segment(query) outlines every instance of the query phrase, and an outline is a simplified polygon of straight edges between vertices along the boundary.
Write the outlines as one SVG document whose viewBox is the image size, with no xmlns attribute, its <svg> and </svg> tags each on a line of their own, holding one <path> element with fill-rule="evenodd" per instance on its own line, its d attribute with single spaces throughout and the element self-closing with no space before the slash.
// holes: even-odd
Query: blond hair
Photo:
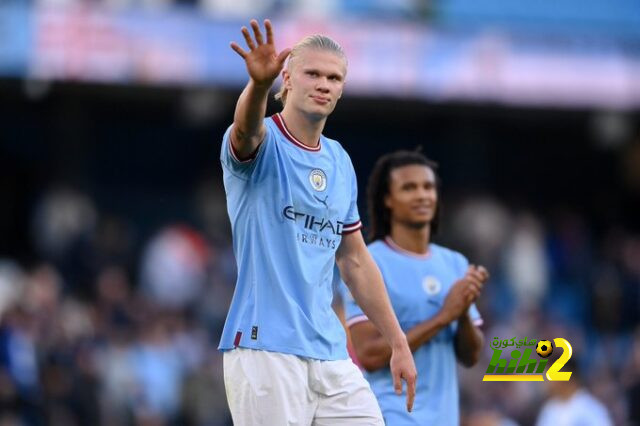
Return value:
<svg viewBox="0 0 640 426">
<path fill-rule="evenodd" d="M 314 34 L 306 37 L 300 41 L 293 47 L 288 59 L 286 68 L 289 72 L 291 68 L 291 64 L 302 51 L 309 48 L 328 51 L 333 53 L 347 61 L 345 53 L 342 47 L 335 41 L 329 37 L 318 34 Z M 278 92 L 274 95 L 275 99 L 281 102 L 283 106 L 286 104 L 287 90 L 283 82 Z"/>
</svg>

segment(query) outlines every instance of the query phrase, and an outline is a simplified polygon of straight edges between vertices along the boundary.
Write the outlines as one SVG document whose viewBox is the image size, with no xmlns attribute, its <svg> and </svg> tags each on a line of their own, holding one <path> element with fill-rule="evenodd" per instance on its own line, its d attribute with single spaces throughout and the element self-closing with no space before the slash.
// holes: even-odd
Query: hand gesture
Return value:
<svg viewBox="0 0 640 426">
<path fill-rule="evenodd" d="M 407 411 L 411 413 L 415 397 L 417 373 L 412 354 L 407 343 L 405 345 L 392 349 L 392 355 L 390 361 L 390 367 L 395 391 L 398 395 L 402 394 L 403 387 L 402 380 L 405 380 L 407 384 Z"/>
<path fill-rule="evenodd" d="M 245 26 L 241 30 L 250 52 L 245 51 L 236 42 L 231 42 L 230 47 L 245 60 L 248 73 L 251 79 L 258 85 L 266 85 L 271 86 L 284 67 L 284 63 L 291 50 L 290 48 L 286 48 L 278 54 L 275 48 L 272 26 L 269 20 L 265 20 L 264 24 L 266 32 L 266 43 L 265 43 L 257 21 L 255 19 L 250 21 L 250 24 L 254 33 L 255 41 L 251 38 L 249 31 Z"/>
<path fill-rule="evenodd" d="M 464 278 L 465 278 L 468 283 L 468 285 L 465 292 L 465 296 L 467 300 L 469 305 L 475 302 L 482 290 L 484 285 L 489 279 L 489 274 L 487 270 L 482 266 L 470 265 Z"/>
<path fill-rule="evenodd" d="M 447 322 L 454 321 L 464 314 L 469 307 L 477 298 L 480 294 L 484 285 L 489 277 L 487 270 L 482 266 L 470 265 L 464 277 L 455 282 L 444 301 L 442 312 L 445 316 Z"/>
</svg>

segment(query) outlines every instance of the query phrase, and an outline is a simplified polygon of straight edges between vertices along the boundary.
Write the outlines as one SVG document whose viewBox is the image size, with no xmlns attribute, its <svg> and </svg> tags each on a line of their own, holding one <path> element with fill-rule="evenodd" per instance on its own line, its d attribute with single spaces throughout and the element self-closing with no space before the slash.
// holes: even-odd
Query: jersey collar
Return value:
<svg viewBox="0 0 640 426">
<path fill-rule="evenodd" d="M 284 120 L 280 113 L 272 115 L 273 122 L 274 121 L 280 130 L 283 135 L 291 142 L 298 147 L 307 151 L 316 152 L 320 151 L 321 147 L 321 140 L 318 141 L 318 145 L 315 147 L 310 147 L 304 144 L 294 137 L 292 133 L 288 129 Z"/>
<path fill-rule="evenodd" d="M 426 259 L 430 258 L 431 254 L 431 249 L 428 250 L 426 254 L 419 254 L 405 249 L 401 247 L 394 242 L 390 236 L 386 236 L 383 241 L 392 250 L 404 255 L 415 258 L 420 259 Z"/>
</svg>

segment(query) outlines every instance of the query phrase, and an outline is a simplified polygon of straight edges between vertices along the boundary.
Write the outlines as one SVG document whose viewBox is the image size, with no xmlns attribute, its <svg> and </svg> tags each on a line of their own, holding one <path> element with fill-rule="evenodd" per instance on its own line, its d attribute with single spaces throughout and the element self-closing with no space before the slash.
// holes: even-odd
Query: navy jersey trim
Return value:
<svg viewBox="0 0 640 426">
<path fill-rule="evenodd" d="M 316 152 L 321 151 L 321 142 L 319 138 L 317 147 L 310 147 L 297 140 L 293 135 L 288 129 L 285 122 L 280 113 L 276 113 L 271 117 L 283 135 L 291 142 L 298 147 L 307 151 Z"/>
</svg>

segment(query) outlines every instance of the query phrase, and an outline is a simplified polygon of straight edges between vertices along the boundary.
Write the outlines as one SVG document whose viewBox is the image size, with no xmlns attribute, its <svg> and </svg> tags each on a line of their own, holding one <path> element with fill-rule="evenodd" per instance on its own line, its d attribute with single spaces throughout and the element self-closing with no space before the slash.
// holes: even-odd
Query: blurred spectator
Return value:
<svg viewBox="0 0 640 426">
<path fill-rule="evenodd" d="M 194 195 L 194 207 L 198 217 L 202 225 L 204 235 L 213 243 L 214 247 L 219 247 L 224 250 L 230 246 L 232 240 L 231 233 L 231 228 L 228 219 L 228 215 L 226 207 L 226 198 L 223 186 L 220 181 L 213 179 L 207 179 L 199 183 Z M 230 263 L 235 264 L 235 262 Z"/>
<path fill-rule="evenodd" d="M 231 424 L 231 418 L 228 412 L 226 399 L 219 396 L 225 394 L 221 353 L 213 348 L 205 355 L 205 361 L 187 376 L 184 383 L 182 397 L 182 405 L 186 424 L 197 426 L 225 426 Z"/>
<path fill-rule="evenodd" d="M 98 213 L 90 197 L 78 191 L 65 187 L 58 187 L 45 193 L 37 205 L 33 216 L 31 233 L 35 249 L 44 261 L 49 262 L 58 269 L 58 273 L 64 278 L 62 283 L 75 291 L 83 291 L 89 287 L 93 272 L 94 251 L 92 241 L 98 219 Z"/>
<path fill-rule="evenodd" d="M 126 271 L 121 266 L 109 266 L 102 269 L 98 274 L 96 280 L 96 300 L 95 302 L 96 314 L 95 323 L 100 337 L 109 338 L 134 327 L 138 316 L 142 313 L 136 297 L 131 291 L 131 285 Z"/>
<path fill-rule="evenodd" d="M 465 248 L 464 252 L 469 252 L 473 261 L 487 266 L 490 271 L 496 270 L 500 256 L 511 230 L 511 216 L 505 207 L 495 200 L 485 197 L 468 197 L 457 208 L 453 209 L 451 227 L 444 230 L 443 234 Z"/>
<path fill-rule="evenodd" d="M 112 333 L 103 348 L 96 353 L 97 369 L 101 382 L 101 420 L 104 425 L 111 426 L 131 424 L 133 413 L 133 406 L 137 393 L 137 387 L 133 357 L 132 332 L 127 329 L 121 329 Z"/>
<path fill-rule="evenodd" d="M 142 424 L 165 424 L 176 420 L 179 411 L 181 387 L 185 374 L 185 365 L 176 342 L 173 337 L 167 323 L 168 319 L 159 316 L 150 318 L 147 323 L 143 325 L 141 332 L 141 341 L 132 353 L 132 366 L 136 388 L 134 407 L 136 419 Z"/>
<path fill-rule="evenodd" d="M 496 411 L 483 411 L 474 413 L 461 423 L 465 426 L 517 426 L 517 423 L 510 419 L 505 417 Z"/>
<path fill-rule="evenodd" d="M 33 220 L 32 235 L 35 247 L 45 259 L 60 260 L 72 250 L 76 244 L 87 239 L 93 231 L 97 221 L 97 213 L 93 204 L 87 196 L 77 191 L 65 187 L 61 187 L 46 193 L 36 208 Z"/>
<path fill-rule="evenodd" d="M 182 308 L 196 301 L 204 286 L 206 279 L 206 270 L 209 259 L 209 249 L 206 242 L 199 233 L 185 226 L 172 226 L 161 231 L 148 245 L 143 256 L 141 275 L 141 282 L 144 293 L 160 306 L 174 308 Z"/>
<path fill-rule="evenodd" d="M 517 218 L 510 237 L 505 248 L 504 266 L 506 273 L 506 278 L 513 290 L 516 301 L 516 309 L 522 309 L 527 311 L 534 307 L 539 306 L 547 291 L 548 285 L 548 268 L 544 244 L 544 236 L 541 224 L 532 214 L 523 214 Z"/>
<path fill-rule="evenodd" d="M 640 326 L 635 331 L 630 359 L 628 360 L 626 365 L 622 369 L 630 374 L 625 374 L 623 379 L 627 387 L 628 392 L 629 419 L 632 425 L 640 425 Z"/>
<path fill-rule="evenodd" d="M 1 320 L 5 311 L 7 310 L 17 302 L 23 291 L 25 278 L 22 270 L 16 263 L 9 260 L 0 259 L 0 320 Z"/>
<path fill-rule="evenodd" d="M 582 385 L 578 364 L 570 359 L 562 370 L 573 372 L 569 381 L 551 381 L 546 383 L 551 398 L 545 403 L 536 422 L 537 426 L 555 425 L 562 426 L 570 426 L 578 424 L 588 426 L 607 426 L 613 424 L 605 406 L 591 395 Z"/>
<path fill-rule="evenodd" d="M 7 405 L 9 412 L 16 410 L 15 414 L 25 422 L 37 423 L 40 419 L 41 396 L 39 379 L 40 371 L 37 355 L 35 323 L 26 311 L 18 306 L 15 306 L 4 315 L 0 329 L 0 387 L 3 405 Z"/>
</svg>

